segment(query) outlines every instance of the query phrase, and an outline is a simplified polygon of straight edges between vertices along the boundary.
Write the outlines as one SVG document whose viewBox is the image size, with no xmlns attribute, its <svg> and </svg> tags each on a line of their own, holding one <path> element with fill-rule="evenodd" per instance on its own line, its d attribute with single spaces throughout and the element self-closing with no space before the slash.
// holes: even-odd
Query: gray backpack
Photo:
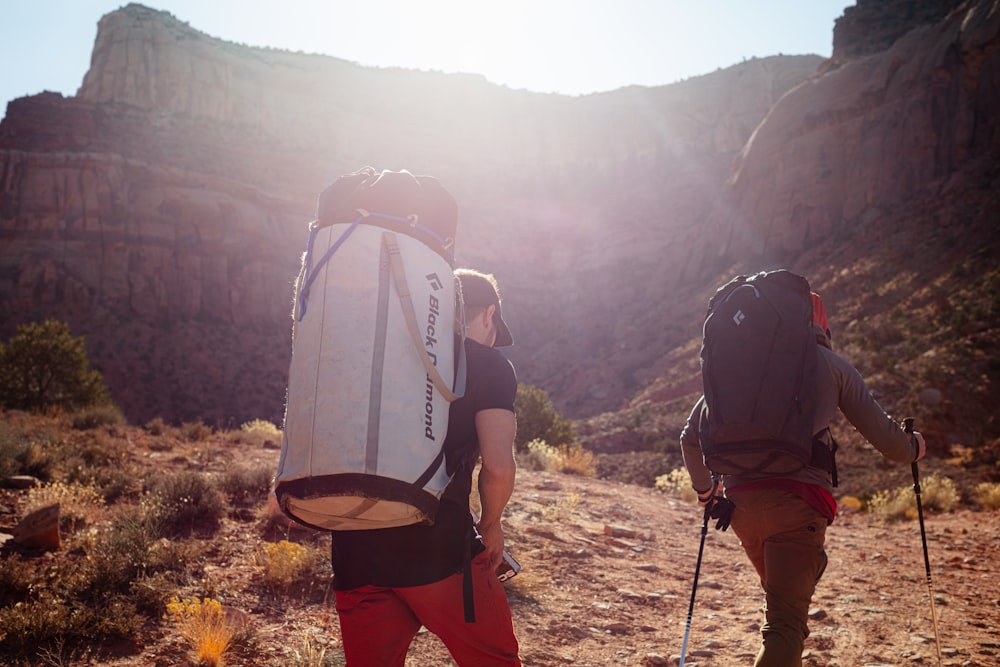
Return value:
<svg viewBox="0 0 1000 667">
<path fill-rule="evenodd" d="M 321 195 L 295 291 L 292 351 L 282 445 L 274 492 L 283 512 L 300 523 L 326 530 L 378 529 L 434 521 L 440 497 L 449 482 L 443 446 L 447 432 L 450 403 L 464 392 L 464 349 L 460 327 L 462 303 L 453 273 L 457 207 L 451 195 L 432 177 L 366 169 L 340 178 Z"/>
</svg>

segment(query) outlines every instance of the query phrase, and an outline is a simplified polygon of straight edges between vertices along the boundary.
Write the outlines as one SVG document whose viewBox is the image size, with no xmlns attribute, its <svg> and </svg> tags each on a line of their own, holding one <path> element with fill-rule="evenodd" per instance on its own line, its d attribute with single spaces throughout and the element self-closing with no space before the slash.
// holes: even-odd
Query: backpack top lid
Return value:
<svg viewBox="0 0 1000 667">
<path fill-rule="evenodd" d="M 374 215 L 365 219 L 364 223 L 386 227 L 418 238 L 439 252 L 443 250 L 452 255 L 458 220 L 458 212 L 456 200 L 435 177 L 412 174 L 407 170 L 395 171 L 385 170 L 378 172 L 369 165 L 357 171 L 341 176 L 320 194 L 317 207 L 315 226 L 321 227 L 337 224 L 351 224 L 358 218 L 362 210 Z"/>
</svg>

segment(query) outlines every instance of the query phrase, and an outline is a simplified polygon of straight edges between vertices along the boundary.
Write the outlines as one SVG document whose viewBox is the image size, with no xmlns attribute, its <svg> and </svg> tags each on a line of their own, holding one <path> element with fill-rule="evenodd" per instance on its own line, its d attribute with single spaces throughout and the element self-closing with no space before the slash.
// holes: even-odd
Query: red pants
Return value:
<svg viewBox="0 0 1000 667">
<path fill-rule="evenodd" d="M 409 645 L 422 625 L 441 639 L 457 663 L 462 667 L 521 666 L 509 608 L 503 585 L 490 569 L 485 551 L 472 560 L 472 570 L 476 622 L 465 623 L 462 588 L 463 575 L 459 573 L 437 582 L 421 586 L 390 588 L 371 586 L 336 592 L 336 601 L 347 667 L 403 667 Z"/>
</svg>

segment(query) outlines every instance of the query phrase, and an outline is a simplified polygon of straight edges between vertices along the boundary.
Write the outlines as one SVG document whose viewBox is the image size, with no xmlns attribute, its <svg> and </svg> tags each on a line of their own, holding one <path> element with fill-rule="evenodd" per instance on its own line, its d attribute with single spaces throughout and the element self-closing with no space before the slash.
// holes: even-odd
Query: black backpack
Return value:
<svg viewBox="0 0 1000 667">
<path fill-rule="evenodd" d="M 716 291 L 710 302 L 705 322 L 701 360 L 705 402 L 700 422 L 700 439 L 705 463 L 711 471 L 721 474 L 761 474 L 779 476 L 810 466 L 820 467 L 836 476 L 832 448 L 813 432 L 817 402 L 818 343 L 812 328 L 812 304 L 808 280 L 784 269 L 750 276 L 738 276 Z"/>
</svg>

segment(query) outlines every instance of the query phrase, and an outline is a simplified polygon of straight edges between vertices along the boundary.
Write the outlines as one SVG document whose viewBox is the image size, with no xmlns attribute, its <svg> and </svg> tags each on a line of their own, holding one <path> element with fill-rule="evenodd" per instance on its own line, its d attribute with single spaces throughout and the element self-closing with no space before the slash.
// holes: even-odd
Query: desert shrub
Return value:
<svg viewBox="0 0 1000 667">
<path fill-rule="evenodd" d="M 552 471 L 582 476 L 591 478 L 596 476 L 596 466 L 593 453 L 578 444 L 564 444 L 557 447 L 555 459 L 552 464 Z"/>
<path fill-rule="evenodd" d="M 100 467 L 124 465 L 128 461 L 130 452 L 129 444 L 126 438 L 113 435 L 103 431 L 93 431 L 81 435 L 64 444 L 61 452 L 64 457 L 77 457 L 86 467 Z M 67 468 L 73 466 L 61 466 Z"/>
<path fill-rule="evenodd" d="M 291 667 L 336 667 L 346 664 L 342 650 L 335 653 L 328 653 L 328 648 L 320 642 L 316 642 L 311 636 L 306 635 L 302 641 L 301 649 L 294 649 L 291 656 Z"/>
<path fill-rule="evenodd" d="M 258 563 L 263 569 L 265 583 L 273 592 L 289 594 L 295 591 L 309 591 L 322 581 L 324 573 L 327 575 L 325 554 L 314 548 L 285 540 L 274 543 L 264 542 L 258 557 Z"/>
<path fill-rule="evenodd" d="M 578 507 L 582 499 L 580 494 L 572 493 L 545 506 L 542 510 L 541 515 L 545 521 L 560 522 L 568 520 Z"/>
<path fill-rule="evenodd" d="M 888 520 L 900 520 L 906 518 L 916 518 L 918 514 L 915 494 L 912 487 L 908 486 L 890 490 L 886 490 L 875 493 L 868 502 L 868 511 L 880 518 Z M 921 481 L 921 504 L 925 511 L 951 512 L 960 500 L 953 481 L 947 477 L 931 476 Z"/>
<path fill-rule="evenodd" d="M 104 643 L 135 638 L 144 621 L 136 612 L 127 599 L 117 598 L 103 602 L 99 607 L 74 604 L 63 599 L 56 598 L 49 600 L 33 600 L 0 610 L 0 627 L 5 628 L 0 638 L 0 655 L 27 660 L 23 664 L 43 664 L 36 660 L 43 655 L 63 655 Z"/>
<path fill-rule="evenodd" d="M 691 484 L 691 480 L 686 468 L 676 468 L 667 473 L 656 478 L 654 484 L 654 488 L 659 491 L 678 498 L 686 502 L 697 502 L 697 494 Z"/>
<path fill-rule="evenodd" d="M 138 473 L 132 466 L 126 465 L 119 466 L 106 466 L 93 469 L 89 477 L 89 483 L 96 488 L 107 504 L 112 504 L 122 499 L 135 496 L 139 491 L 141 484 Z"/>
<path fill-rule="evenodd" d="M 223 656 L 229 648 L 236 634 L 236 630 L 229 621 L 219 602 L 210 598 L 200 599 L 196 597 L 181 599 L 174 597 L 167 605 L 167 615 L 177 623 L 183 637 L 189 641 L 195 651 L 198 664 L 208 667 L 217 667 L 223 664 Z"/>
<path fill-rule="evenodd" d="M 115 405 L 109 403 L 98 405 L 90 406 L 77 411 L 71 416 L 71 427 L 77 430 L 88 430 L 104 426 L 120 426 L 126 423 L 125 417 L 119 408 Z"/>
<path fill-rule="evenodd" d="M 159 522 L 165 535 L 187 535 L 199 529 L 215 530 L 227 511 L 220 493 L 203 474 L 192 471 L 185 471 L 174 474 L 159 474 L 152 479 L 145 499 L 146 511 Z"/>
<path fill-rule="evenodd" d="M 162 435 L 167 431 L 168 427 L 164 420 L 160 417 L 156 417 L 145 424 L 144 429 L 151 435 L 158 436 Z"/>
<path fill-rule="evenodd" d="M 518 467 L 522 467 L 528 470 L 541 471 L 547 471 L 551 469 L 552 463 L 557 455 L 557 450 L 549 445 L 543 440 L 537 438 L 527 443 L 525 447 L 516 454 Z"/>
<path fill-rule="evenodd" d="M 94 523 L 104 506 L 105 502 L 103 497 L 94 486 L 73 483 L 54 482 L 28 490 L 23 510 L 26 514 L 57 503 L 60 505 L 60 527 L 69 532 L 75 532 L 80 528 Z"/>
<path fill-rule="evenodd" d="M 43 442 L 21 430 L 0 422 L 0 479 L 15 475 L 30 475 L 46 481 L 52 477 L 56 458 L 50 448 L 45 446 Z"/>
<path fill-rule="evenodd" d="M 528 443 L 517 455 L 518 465 L 530 470 L 535 470 L 573 474 L 589 477 L 595 477 L 597 470 L 593 453 L 576 444 L 553 447 L 543 440 L 535 439 Z"/>
<path fill-rule="evenodd" d="M 91 533 L 85 549 L 91 556 L 91 578 L 97 590 L 125 593 L 131 589 L 134 582 L 155 571 L 163 571 L 175 566 L 172 560 L 164 559 L 156 548 L 161 531 L 158 519 L 132 507 L 119 513 L 102 530 Z"/>
<path fill-rule="evenodd" d="M 995 510 L 1000 509 L 1000 483 L 992 483 L 984 482 L 977 485 L 975 489 L 975 495 L 977 499 L 984 507 Z"/>
<path fill-rule="evenodd" d="M 249 468 L 241 466 L 236 466 L 223 473 L 220 482 L 220 489 L 233 505 L 249 505 L 265 501 L 270 488 L 273 471 L 270 467 Z"/>
<path fill-rule="evenodd" d="M 181 433 L 184 438 L 192 442 L 201 442 L 207 440 L 213 434 L 213 429 L 199 420 L 195 422 L 183 422 L 180 428 Z"/>
<path fill-rule="evenodd" d="M 242 424 L 240 428 L 239 436 L 242 441 L 262 447 L 269 444 L 276 445 L 281 442 L 282 432 L 279 428 L 269 421 L 258 419 Z"/>
<path fill-rule="evenodd" d="M 43 411 L 51 407 L 76 408 L 101 404 L 110 401 L 100 372 L 90 369 L 82 337 L 71 337 L 68 324 L 52 320 L 42 322 L 20 325 L 6 346 L 0 346 L 0 403 L 9 408 L 36 411 Z"/>
<path fill-rule="evenodd" d="M 8 557 L 0 558 L 0 607 L 22 600 L 32 588 L 34 582 L 30 570 L 16 553 Z"/>
<path fill-rule="evenodd" d="M 536 439 L 551 443 L 556 446 L 574 443 L 576 438 L 571 421 L 564 418 L 554 407 L 547 393 L 542 389 L 525 384 L 519 384 L 515 400 L 515 408 L 518 423 L 515 444 L 518 451 L 525 449 L 528 443 Z"/>
<path fill-rule="evenodd" d="M 844 496 L 838 501 L 838 505 L 841 511 L 846 511 L 855 512 L 860 511 L 863 507 L 863 502 L 859 498 L 852 496 Z"/>
<path fill-rule="evenodd" d="M 127 595 L 104 587 L 105 582 L 95 579 L 94 564 L 101 559 L 76 559 L 65 561 L 57 561 L 36 576 L 30 588 L 16 604 L 0 608 L 0 656 L 28 659 L 29 664 L 40 664 L 30 659 L 45 653 L 50 654 L 76 650 L 124 639 L 134 639 L 145 621 Z"/>
</svg>

